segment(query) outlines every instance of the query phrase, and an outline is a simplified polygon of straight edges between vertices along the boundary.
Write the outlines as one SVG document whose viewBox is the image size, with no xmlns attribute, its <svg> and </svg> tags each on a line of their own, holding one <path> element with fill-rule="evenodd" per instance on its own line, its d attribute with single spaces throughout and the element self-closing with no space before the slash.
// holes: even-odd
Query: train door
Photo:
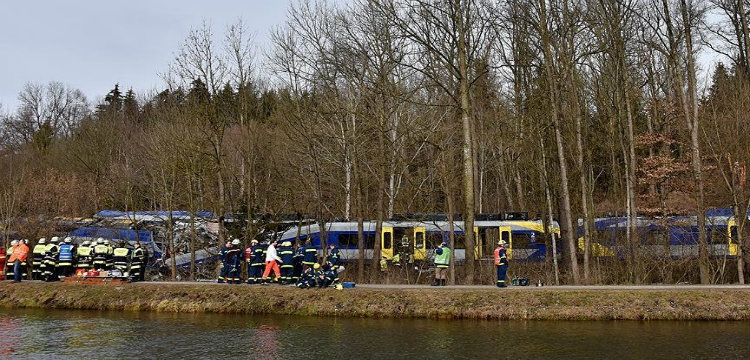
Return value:
<svg viewBox="0 0 750 360">
<path fill-rule="evenodd" d="M 513 247 L 511 227 L 509 226 L 501 226 L 499 227 L 500 239 L 501 239 L 505 241 L 508 245 L 507 246 L 507 250 L 506 254 L 508 259 L 511 260 L 513 257 Z"/>
<path fill-rule="evenodd" d="M 413 256 L 414 260 L 420 261 L 424 261 L 426 258 L 426 227 L 415 227 L 413 230 L 413 237 L 412 235 L 414 252 Z"/>
<path fill-rule="evenodd" d="M 728 256 L 737 256 L 738 248 L 738 243 L 734 240 L 738 239 L 738 236 L 736 222 L 733 220 L 729 220 L 727 226 L 728 247 L 727 252 L 728 250 Z"/>
<path fill-rule="evenodd" d="M 383 226 L 381 234 L 381 257 L 387 260 L 393 260 L 394 253 L 393 234 L 394 231 L 392 227 Z"/>
</svg>

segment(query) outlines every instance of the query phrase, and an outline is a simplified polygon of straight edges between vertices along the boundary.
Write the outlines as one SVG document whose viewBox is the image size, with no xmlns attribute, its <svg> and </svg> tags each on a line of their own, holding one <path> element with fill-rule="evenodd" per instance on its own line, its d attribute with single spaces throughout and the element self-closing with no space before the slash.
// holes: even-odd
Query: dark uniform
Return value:
<svg viewBox="0 0 750 360">
<path fill-rule="evenodd" d="M 59 251 L 57 265 L 57 274 L 61 276 L 68 276 L 72 275 L 73 271 L 73 266 L 75 250 L 74 246 L 71 243 L 71 238 L 66 238 L 63 244 L 59 246 Z"/>
<path fill-rule="evenodd" d="M 339 250 L 335 245 L 331 244 L 329 247 L 329 252 L 327 258 L 328 263 L 332 266 L 334 267 L 338 267 L 341 263 L 341 254 Z"/>
<path fill-rule="evenodd" d="M 498 245 L 494 251 L 494 263 L 496 267 L 497 271 L 497 279 L 496 286 L 502 288 L 506 287 L 506 277 L 508 265 L 507 255 L 506 250 L 504 246 L 505 245 L 504 241 L 500 241 Z"/>
<path fill-rule="evenodd" d="M 88 241 L 84 241 L 76 250 L 75 268 L 78 270 L 87 271 L 92 267 L 92 260 L 93 262 L 92 254 L 93 250 Z"/>
<path fill-rule="evenodd" d="M 131 258 L 132 254 L 130 249 L 126 247 L 124 242 L 117 247 L 113 250 L 113 268 L 120 271 L 120 276 L 124 276 L 127 272 L 129 276 Z"/>
<path fill-rule="evenodd" d="M 257 240 L 251 241 L 251 245 L 246 252 L 246 256 L 248 269 L 248 275 L 247 284 L 260 284 L 262 281 L 262 275 L 265 265 L 265 259 L 264 248 L 258 244 Z"/>
<path fill-rule="evenodd" d="M 220 262 L 220 266 L 219 276 L 217 282 L 220 283 L 224 283 L 227 277 L 227 273 L 228 269 L 227 262 L 228 257 L 227 255 L 229 251 L 231 246 L 231 242 L 227 241 L 225 245 L 221 247 L 218 255 Z"/>
<path fill-rule="evenodd" d="M 231 246 L 227 252 L 226 256 L 228 269 L 225 275 L 227 283 L 234 284 L 241 284 L 241 261 L 242 257 L 241 250 L 239 247 L 239 240 L 235 238 L 232 242 Z"/>
<path fill-rule="evenodd" d="M 131 255 L 130 276 L 132 281 L 143 280 L 142 276 L 145 256 L 144 251 L 140 244 L 141 243 L 136 243 Z"/>
<path fill-rule="evenodd" d="M 294 250 L 289 241 L 285 241 L 279 249 L 279 256 L 282 261 L 280 268 L 281 275 L 280 280 L 281 284 L 291 284 L 293 280 L 294 264 L 293 265 L 294 254 Z"/>
<path fill-rule="evenodd" d="M 304 252 L 303 267 L 312 267 L 317 261 L 317 250 L 312 244 L 310 240 L 308 239 L 305 244 L 304 248 Z"/>
<path fill-rule="evenodd" d="M 44 260 L 47 245 L 45 244 L 47 239 L 41 238 L 38 242 L 34 247 L 32 253 L 32 280 L 40 280 L 42 277 L 42 268 Z"/>
<path fill-rule="evenodd" d="M 45 281 L 58 281 L 59 279 L 57 276 L 57 265 L 59 252 L 59 248 L 57 244 L 57 238 L 53 237 L 50 244 L 48 244 L 45 251 L 44 264 L 44 269 L 42 275 L 42 279 Z"/>
</svg>

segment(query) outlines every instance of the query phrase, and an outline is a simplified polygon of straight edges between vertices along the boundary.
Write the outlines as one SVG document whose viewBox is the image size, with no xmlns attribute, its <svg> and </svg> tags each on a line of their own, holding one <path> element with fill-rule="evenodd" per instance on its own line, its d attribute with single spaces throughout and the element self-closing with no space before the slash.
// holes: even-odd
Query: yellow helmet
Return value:
<svg viewBox="0 0 750 360">
<path fill-rule="evenodd" d="M 315 263 L 313 267 L 316 271 L 317 270 L 320 269 L 321 265 L 319 263 Z"/>
</svg>

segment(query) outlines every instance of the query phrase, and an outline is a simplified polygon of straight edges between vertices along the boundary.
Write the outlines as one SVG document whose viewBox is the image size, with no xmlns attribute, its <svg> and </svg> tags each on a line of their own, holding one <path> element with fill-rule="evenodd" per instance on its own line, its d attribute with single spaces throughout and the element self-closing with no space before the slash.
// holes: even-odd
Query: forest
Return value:
<svg viewBox="0 0 750 360">
<path fill-rule="evenodd" d="M 19 92 L 17 109 L 0 108 L 0 220 L 4 229 L 34 239 L 51 234 L 56 217 L 88 217 L 100 210 L 210 210 L 217 214 L 307 214 L 322 223 L 336 219 L 382 221 L 404 213 L 461 214 L 469 229 L 476 214 L 521 211 L 561 225 L 562 281 L 570 284 L 668 282 L 688 278 L 700 283 L 746 283 L 746 209 L 750 204 L 746 165 L 750 157 L 750 141 L 741 134 L 750 132 L 750 38 L 747 0 L 354 0 L 350 2 L 304 1 L 293 3 L 285 23 L 272 31 L 269 47 L 260 48 L 242 20 L 224 29 L 214 29 L 209 23 L 197 24 L 175 48 L 174 58 L 163 78 L 163 90 L 141 95 L 116 85 L 95 104 L 80 91 L 58 82 L 29 83 Z M 639 254 L 634 220 L 626 238 L 631 252 L 625 259 L 602 265 L 591 254 L 591 237 L 585 237 L 584 250 L 576 251 L 578 222 L 588 231 L 597 216 L 664 216 L 677 214 L 698 216 L 700 252 L 695 259 L 653 261 Z M 734 207 L 738 226 L 739 254 L 728 263 L 708 257 L 704 213 L 714 207 Z M 699 54 L 710 51 L 723 57 L 702 82 Z M 465 262 L 460 282 L 475 283 L 476 263 Z M 670 267 L 683 275 L 654 275 L 653 266 Z M 466 232 L 466 258 L 472 258 L 475 238 Z M 252 224 L 247 224 L 246 237 L 253 234 Z M 378 275 L 375 264 L 367 272 Z"/>
</svg>

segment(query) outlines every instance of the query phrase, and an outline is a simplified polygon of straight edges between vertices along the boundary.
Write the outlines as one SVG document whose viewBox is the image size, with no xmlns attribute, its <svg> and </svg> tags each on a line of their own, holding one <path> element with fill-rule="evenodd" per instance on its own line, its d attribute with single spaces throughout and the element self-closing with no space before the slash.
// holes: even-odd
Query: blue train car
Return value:
<svg viewBox="0 0 750 360">
<path fill-rule="evenodd" d="M 666 216 L 664 217 L 638 217 L 633 220 L 638 241 L 637 251 L 641 254 L 652 256 L 668 256 L 673 258 L 690 257 L 698 256 L 699 250 L 698 240 L 699 236 L 699 229 L 697 225 L 697 216 Z M 733 257 L 737 255 L 738 246 L 736 242 L 737 234 L 736 222 L 731 209 L 711 209 L 706 214 L 706 232 L 709 255 L 713 257 Z M 629 248 L 627 241 L 628 217 L 605 217 L 594 219 L 594 233 L 591 240 L 591 254 L 595 257 L 623 257 Z M 578 243 L 579 251 L 583 251 L 584 243 L 583 220 L 579 218 L 579 238 Z"/>
<path fill-rule="evenodd" d="M 375 240 L 380 242 L 381 258 L 387 261 L 398 259 L 424 261 L 432 258 L 434 248 L 443 241 L 447 242 L 450 236 L 450 223 L 446 221 L 383 221 L 380 238 L 376 240 L 376 223 L 372 221 L 363 222 L 364 254 L 366 259 L 373 259 Z M 508 242 L 508 256 L 515 261 L 545 261 L 547 257 L 547 247 L 545 241 L 547 232 L 542 221 L 538 220 L 487 220 L 474 222 L 474 233 L 476 241 L 475 259 L 490 259 L 497 242 L 501 238 Z M 325 224 L 322 232 L 318 223 L 306 224 L 300 227 L 293 227 L 282 233 L 280 240 L 293 242 L 298 239 L 302 242 L 309 238 L 322 256 L 322 234 L 325 233 L 325 244 L 335 244 L 339 249 L 344 260 L 354 260 L 359 258 L 358 237 L 358 222 L 331 222 Z M 464 221 L 453 221 L 453 228 L 455 243 L 454 255 L 457 262 L 465 261 Z M 559 235 L 559 225 L 554 222 L 550 228 L 552 233 Z"/>
</svg>

